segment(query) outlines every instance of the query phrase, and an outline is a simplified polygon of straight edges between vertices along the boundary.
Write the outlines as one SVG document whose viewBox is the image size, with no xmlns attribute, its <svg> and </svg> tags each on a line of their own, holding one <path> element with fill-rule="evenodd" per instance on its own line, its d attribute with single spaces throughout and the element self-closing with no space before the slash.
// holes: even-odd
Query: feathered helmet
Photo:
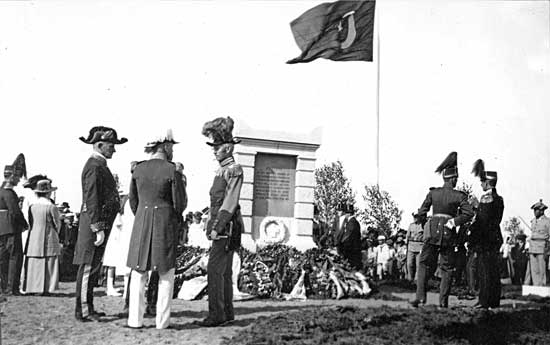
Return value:
<svg viewBox="0 0 550 345">
<path fill-rule="evenodd" d="M 448 156 L 447 156 L 443 162 L 439 165 L 435 171 L 437 173 L 441 174 L 444 179 L 456 177 L 458 177 L 457 160 L 457 152 L 452 151 Z"/>
<path fill-rule="evenodd" d="M 27 173 L 25 159 L 24 155 L 21 152 L 16 158 L 12 165 L 6 165 L 4 171 L 4 177 L 7 178 L 13 176 L 23 177 L 25 178 L 27 177 Z"/>
<path fill-rule="evenodd" d="M 484 162 L 482 159 L 478 159 L 474 164 L 473 166 L 472 173 L 475 177 L 479 177 L 481 181 L 497 181 L 498 177 L 496 171 L 486 171 L 485 168 Z"/>
<path fill-rule="evenodd" d="M 91 128 L 89 133 L 88 138 L 82 137 L 78 138 L 83 142 L 87 144 L 94 144 L 101 141 L 116 144 L 122 144 L 128 142 L 127 138 L 122 138 L 118 139 L 117 132 L 113 128 L 102 126 L 96 126 Z"/>
<path fill-rule="evenodd" d="M 166 143 L 177 144 L 180 142 L 175 141 L 172 129 L 167 129 L 167 130 L 159 132 L 156 136 L 153 137 L 151 141 L 150 141 L 146 144 L 145 148 L 152 148 L 160 144 Z"/>
<path fill-rule="evenodd" d="M 40 175 L 35 175 L 31 177 L 26 181 L 23 183 L 23 187 L 26 188 L 33 190 L 36 188 L 38 182 L 42 180 L 48 180 L 51 182 L 53 181 L 50 179 L 45 175 L 39 174 Z"/>
<path fill-rule="evenodd" d="M 219 117 L 211 121 L 205 123 L 202 130 L 202 134 L 207 137 L 212 141 L 206 143 L 211 146 L 216 146 L 228 143 L 231 144 L 237 144 L 242 141 L 233 137 L 232 133 L 234 122 L 231 117 Z"/>
</svg>

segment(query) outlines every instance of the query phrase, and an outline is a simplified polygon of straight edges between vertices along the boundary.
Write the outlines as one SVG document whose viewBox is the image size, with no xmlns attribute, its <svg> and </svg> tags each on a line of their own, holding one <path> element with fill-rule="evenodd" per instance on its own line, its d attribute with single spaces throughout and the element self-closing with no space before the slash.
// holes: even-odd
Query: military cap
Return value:
<svg viewBox="0 0 550 345">
<path fill-rule="evenodd" d="M 535 210 L 538 209 L 545 211 L 548 207 L 542 201 L 542 199 L 540 199 L 539 202 L 536 203 L 531 206 L 531 209 Z"/>
</svg>

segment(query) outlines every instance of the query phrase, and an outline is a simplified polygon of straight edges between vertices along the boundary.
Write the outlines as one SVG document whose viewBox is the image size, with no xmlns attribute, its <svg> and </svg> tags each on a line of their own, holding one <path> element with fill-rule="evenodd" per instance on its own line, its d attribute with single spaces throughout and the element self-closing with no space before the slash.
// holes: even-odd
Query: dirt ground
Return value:
<svg viewBox="0 0 550 345">
<path fill-rule="evenodd" d="M 122 327 L 126 324 L 126 317 L 119 315 L 123 307 L 123 298 L 106 296 L 103 288 L 97 289 L 95 300 L 96 309 L 106 312 L 107 316 L 102 322 L 79 323 L 74 319 L 74 296 L 75 282 L 71 283 L 60 283 L 60 293 L 50 297 L 34 296 L 11 296 L 8 301 L 0 305 L 3 314 L 1 318 L 1 344 L 7 345 L 14 344 L 20 345 L 29 344 L 116 344 L 120 345 L 149 344 L 219 344 L 225 339 L 231 338 L 241 330 L 253 324 L 259 317 L 299 310 L 316 306 L 332 306 L 336 305 L 362 307 L 378 307 L 383 305 L 397 307 L 408 307 L 407 300 L 412 299 L 414 294 L 408 292 L 392 293 L 396 300 L 378 299 L 314 300 L 300 301 L 257 300 L 235 302 L 236 321 L 229 326 L 214 328 L 201 328 L 192 324 L 196 320 L 200 320 L 207 316 L 207 301 L 189 301 L 173 300 L 171 324 L 171 329 L 155 330 L 155 318 L 145 318 L 145 329 L 135 330 Z M 450 307 L 474 305 L 475 300 L 459 300 L 451 295 Z M 431 292 L 428 297 L 428 304 L 437 304 L 437 295 Z M 517 301 L 503 300 L 501 305 L 510 306 Z"/>
</svg>

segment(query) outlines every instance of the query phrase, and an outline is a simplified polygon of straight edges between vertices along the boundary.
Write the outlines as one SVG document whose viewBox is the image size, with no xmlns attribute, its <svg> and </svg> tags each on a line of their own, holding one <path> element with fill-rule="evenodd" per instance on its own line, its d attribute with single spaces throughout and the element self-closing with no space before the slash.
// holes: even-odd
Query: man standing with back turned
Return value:
<svg viewBox="0 0 550 345">
<path fill-rule="evenodd" d="M 458 177 L 457 160 L 457 153 L 452 151 L 434 172 L 442 174 L 444 182 L 443 186 L 438 188 L 431 188 L 423 203 L 417 213 L 419 217 L 425 217 L 432 206 L 433 214 L 431 219 L 426 225 L 424 241 L 419 261 L 416 299 L 411 301 L 411 305 L 417 308 L 419 304 L 425 304 L 427 295 L 427 281 L 435 272 L 439 255 L 440 259 L 439 266 L 441 273 L 439 307 L 447 308 L 451 282 L 450 280 L 451 268 L 450 258 L 453 250 L 454 240 L 456 236 L 456 227 L 462 225 L 473 217 L 474 213 L 466 194 L 455 189 Z"/>
<path fill-rule="evenodd" d="M 84 166 L 81 177 L 82 181 L 82 204 L 80 216 L 79 230 L 73 264 L 79 265 L 77 274 L 75 315 L 76 319 L 83 322 L 93 320 L 97 321 L 106 314 L 94 310 L 93 299 L 93 288 L 97 285 L 99 272 L 102 266 L 102 260 L 109 234 L 116 216 L 120 208 L 120 202 L 116 182 L 107 165 L 107 159 L 111 159 L 115 151 L 115 145 L 127 142 L 126 138 L 118 138 L 115 130 L 109 127 L 97 126 L 90 130 L 88 138 L 79 137 L 84 143 L 93 145 L 93 153 Z"/>
</svg>

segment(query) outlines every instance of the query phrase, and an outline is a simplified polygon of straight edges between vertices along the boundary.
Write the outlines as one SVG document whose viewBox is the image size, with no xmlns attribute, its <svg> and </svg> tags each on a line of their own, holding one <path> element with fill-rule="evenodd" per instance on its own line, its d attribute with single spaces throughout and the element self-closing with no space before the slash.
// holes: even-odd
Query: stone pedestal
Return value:
<svg viewBox="0 0 550 345">
<path fill-rule="evenodd" d="M 273 243 L 285 243 L 303 251 L 314 246 L 312 238 L 312 225 L 315 179 L 314 175 L 315 165 L 315 153 L 321 142 L 321 130 L 317 129 L 307 134 L 292 134 L 281 132 L 254 130 L 242 124 L 235 131 L 234 136 L 241 139 L 241 143 L 235 146 L 234 154 L 237 162 L 242 165 L 244 172 L 244 181 L 241 193 L 240 203 L 245 229 L 242 239 L 243 247 L 255 252 L 258 247 Z"/>
</svg>

